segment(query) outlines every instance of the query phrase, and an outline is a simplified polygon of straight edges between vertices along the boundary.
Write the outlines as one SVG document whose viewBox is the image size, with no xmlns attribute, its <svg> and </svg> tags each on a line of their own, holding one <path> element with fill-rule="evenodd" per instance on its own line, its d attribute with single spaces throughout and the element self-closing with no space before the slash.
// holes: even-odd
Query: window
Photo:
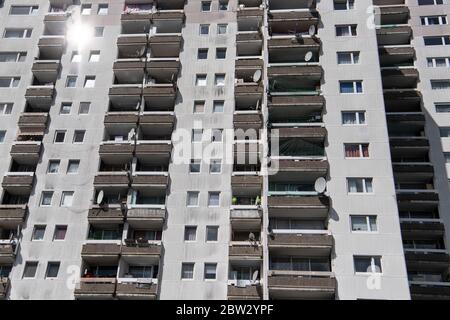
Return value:
<svg viewBox="0 0 450 320">
<path fill-rule="evenodd" d="M 444 0 L 418 0 L 418 2 L 419 6 L 424 5 L 440 5 L 444 4 Z"/>
<path fill-rule="evenodd" d="M 84 84 L 84 88 L 94 88 L 95 86 L 95 81 L 96 77 L 94 76 L 86 76 L 85 79 Z"/>
<path fill-rule="evenodd" d="M 11 114 L 13 106 L 13 103 L 0 103 L 0 115 L 7 115 Z"/>
<path fill-rule="evenodd" d="M 100 58 L 100 51 L 96 50 L 90 52 L 89 62 L 99 62 Z"/>
<path fill-rule="evenodd" d="M 373 193 L 372 180 L 374 179 L 370 178 L 347 178 L 348 192 L 349 193 Z"/>
<path fill-rule="evenodd" d="M 17 88 L 20 82 L 20 77 L 0 77 L 0 88 Z"/>
<path fill-rule="evenodd" d="M 220 192 L 209 192 L 208 195 L 208 206 L 211 207 L 218 207 L 220 204 Z"/>
<path fill-rule="evenodd" d="M 201 11 L 203 12 L 207 12 L 211 11 L 211 1 L 202 1 L 201 4 Z"/>
<path fill-rule="evenodd" d="M 219 11 L 227 11 L 228 9 L 228 0 L 219 0 Z"/>
<path fill-rule="evenodd" d="M 33 230 L 32 237 L 31 241 L 39 241 L 44 239 L 44 238 L 46 227 L 45 225 L 35 225 Z"/>
<path fill-rule="evenodd" d="M 196 113 L 203 113 L 205 109 L 205 101 L 195 101 L 194 104 L 194 108 L 193 112 Z"/>
<path fill-rule="evenodd" d="M 446 80 L 448 79 L 444 80 L 431 80 L 431 86 L 432 90 L 443 90 L 450 89 L 450 80 Z"/>
<path fill-rule="evenodd" d="M 345 153 L 345 157 L 348 158 L 368 158 L 369 156 L 369 145 L 367 144 L 344 144 Z"/>
<path fill-rule="evenodd" d="M 66 131 L 64 130 L 59 130 L 55 131 L 54 143 L 64 143 L 65 137 L 65 135 Z"/>
<path fill-rule="evenodd" d="M 217 34 L 222 35 L 222 34 L 226 34 L 227 32 L 227 24 L 218 24 L 217 27 Z"/>
<path fill-rule="evenodd" d="M 450 57 L 436 57 L 434 58 L 427 58 L 427 66 L 432 68 L 445 67 L 450 67 Z"/>
<path fill-rule="evenodd" d="M 226 48 L 216 48 L 216 59 L 225 59 L 226 57 Z"/>
<path fill-rule="evenodd" d="M 40 206 L 51 206 L 52 203 L 53 191 L 43 191 L 41 197 Z"/>
<path fill-rule="evenodd" d="M 193 129 L 192 132 L 192 142 L 201 142 L 202 140 L 203 133 L 203 129 Z"/>
<path fill-rule="evenodd" d="M 450 102 L 446 103 L 435 103 L 436 112 L 440 113 L 449 112 L 450 112 Z"/>
<path fill-rule="evenodd" d="M 90 102 L 80 102 L 79 109 L 79 114 L 88 114 L 90 109 Z"/>
<path fill-rule="evenodd" d="M 63 102 L 61 105 L 60 112 L 61 115 L 67 115 L 71 113 L 71 111 L 72 103 L 67 102 Z"/>
<path fill-rule="evenodd" d="M 222 142 L 223 136 L 223 130 L 221 129 L 212 129 L 212 133 L 211 140 L 213 142 Z"/>
<path fill-rule="evenodd" d="M 335 27 L 336 31 L 336 36 L 339 37 L 343 37 L 356 36 L 357 34 L 357 25 L 338 25 Z"/>
<path fill-rule="evenodd" d="M 372 232 L 376 232 L 377 230 L 377 217 L 374 215 L 352 215 L 351 217 L 350 215 L 351 223 L 351 227 L 352 231 Z"/>
<path fill-rule="evenodd" d="M 217 264 L 215 263 L 205 263 L 204 268 L 204 279 L 207 280 L 215 280 L 216 278 L 216 274 Z"/>
<path fill-rule="evenodd" d="M 77 77 L 78 76 L 67 76 L 66 85 L 67 88 L 72 88 L 76 87 Z"/>
<path fill-rule="evenodd" d="M 196 81 L 195 85 L 198 86 L 206 86 L 207 84 L 207 75 L 205 74 L 197 74 L 196 77 Z"/>
<path fill-rule="evenodd" d="M 435 16 L 422 16 L 421 19 L 421 24 L 425 26 L 434 25 L 446 25 L 447 23 L 447 17 L 444 15 L 439 15 Z"/>
<path fill-rule="evenodd" d="M 104 27 L 95 27 L 94 30 L 94 37 L 103 37 L 104 31 Z"/>
<path fill-rule="evenodd" d="M 193 207 L 194 206 L 198 206 L 199 200 L 199 192 L 197 191 L 188 191 L 187 194 L 187 206 Z"/>
<path fill-rule="evenodd" d="M 85 130 L 75 130 L 74 133 L 73 139 L 73 143 L 83 143 L 85 135 Z"/>
<path fill-rule="evenodd" d="M 6 131 L 4 130 L 0 130 L 0 143 L 4 143 L 6 134 Z"/>
<path fill-rule="evenodd" d="M 195 226 L 186 226 L 185 228 L 184 237 L 184 241 L 195 241 L 196 239 L 196 235 L 197 227 Z"/>
<path fill-rule="evenodd" d="M 209 25 L 207 24 L 201 24 L 200 27 L 200 35 L 208 35 L 209 33 Z"/>
<path fill-rule="evenodd" d="M 363 92 L 362 81 L 340 81 L 340 93 L 345 94 L 350 94 L 361 93 Z"/>
<path fill-rule="evenodd" d="M 381 265 L 381 257 L 359 256 L 354 256 L 354 264 L 355 272 L 358 273 L 380 273 L 382 272 Z"/>
<path fill-rule="evenodd" d="M 342 121 L 343 125 L 365 125 L 366 123 L 366 119 L 365 112 L 363 111 L 343 111 L 342 114 Z"/>
<path fill-rule="evenodd" d="M 5 30 L 3 36 L 5 38 L 17 39 L 30 38 L 32 34 L 32 29 L 30 28 L 8 28 L 6 29 Z"/>
<path fill-rule="evenodd" d="M 48 262 L 46 272 L 46 278 L 57 278 L 60 266 L 60 262 Z"/>
<path fill-rule="evenodd" d="M 78 173 L 79 166 L 80 164 L 80 160 L 69 160 L 67 169 L 67 173 L 70 174 L 74 174 Z"/>
<path fill-rule="evenodd" d="M 181 274 L 181 278 L 184 279 L 193 279 L 194 275 L 194 263 L 182 263 Z"/>
<path fill-rule="evenodd" d="M 11 6 L 9 14 L 12 15 L 36 15 L 38 12 L 38 6 Z"/>
<path fill-rule="evenodd" d="M 26 52 L 0 52 L 0 62 L 21 62 L 25 61 L 27 54 Z"/>
<path fill-rule="evenodd" d="M 225 74 L 215 74 L 215 85 L 218 86 L 224 86 L 225 84 Z"/>
<path fill-rule="evenodd" d="M 25 264 L 23 276 L 23 278 L 34 278 L 36 274 L 38 265 L 38 262 L 36 261 L 27 261 Z"/>
<path fill-rule="evenodd" d="M 97 14 L 100 15 L 107 15 L 108 13 L 108 4 L 99 4 L 98 6 L 98 10 Z"/>
<path fill-rule="evenodd" d="M 450 136 L 450 127 L 443 127 L 441 128 L 440 129 L 440 136 L 443 138 L 449 138 Z"/>
<path fill-rule="evenodd" d="M 354 0 L 334 0 L 334 10 L 349 10 L 354 9 Z"/>
<path fill-rule="evenodd" d="M 201 167 L 201 160 L 193 159 L 192 158 L 190 164 L 189 168 L 189 172 L 192 173 L 200 173 Z"/>
<path fill-rule="evenodd" d="M 424 37 L 424 42 L 425 46 L 437 46 L 450 45 L 450 36 L 448 35 L 446 36 L 434 36 Z"/>
<path fill-rule="evenodd" d="M 210 173 L 221 173 L 221 160 L 219 159 L 212 159 L 210 163 Z"/>
<path fill-rule="evenodd" d="M 65 225 L 58 225 L 54 227 L 56 228 L 55 229 L 53 239 L 55 241 L 60 241 L 65 240 L 66 235 L 67 231 L 67 226 Z"/>
<path fill-rule="evenodd" d="M 81 62 L 82 58 L 81 54 L 77 51 L 73 51 L 72 53 L 71 62 L 72 62 L 76 63 Z"/>
<path fill-rule="evenodd" d="M 60 206 L 64 207 L 68 207 L 72 206 L 73 201 L 74 193 L 73 191 L 63 191 L 61 197 L 61 199 Z"/>
<path fill-rule="evenodd" d="M 224 111 L 224 101 L 214 101 L 213 104 L 213 113 L 223 113 Z"/>
<path fill-rule="evenodd" d="M 47 173 L 58 173 L 59 170 L 60 160 L 49 160 L 48 166 Z"/>
<path fill-rule="evenodd" d="M 81 9 L 81 15 L 89 15 L 91 14 L 92 6 L 91 4 L 82 4 Z"/>
<path fill-rule="evenodd" d="M 358 52 L 338 52 L 337 55 L 338 64 L 358 64 L 359 62 L 359 57 L 360 53 Z"/>
<path fill-rule="evenodd" d="M 214 242 L 218 241 L 218 226 L 207 226 L 206 229 L 206 242 Z"/>
<path fill-rule="evenodd" d="M 202 48 L 200 49 L 198 49 L 198 53 L 197 58 L 198 60 L 202 60 L 207 59 L 208 53 L 208 49 Z"/>
</svg>

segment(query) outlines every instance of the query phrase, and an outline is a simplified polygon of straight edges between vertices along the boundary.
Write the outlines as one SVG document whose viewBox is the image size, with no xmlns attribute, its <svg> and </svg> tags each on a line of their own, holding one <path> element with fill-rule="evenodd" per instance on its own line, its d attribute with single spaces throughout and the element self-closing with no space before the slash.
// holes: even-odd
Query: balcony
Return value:
<svg viewBox="0 0 450 320">
<path fill-rule="evenodd" d="M 125 34 L 119 35 L 117 41 L 118 53 L 118 57 L 122 59 L 125 58 L 142 58 L 144 55 L 146 50 L 148 39 L 147 34 L 143 33 L 137 34 Z"/>
<path fill-rule="evenodd" d="M 179 57 L 182 46 L 182 38 L 181 34 L 173 35 L 157 34 L 149 38 L 149 45 L 151 52 L 151 58 L 168 58 Z"/>
<path fill-rule="evenodd" d="M 391 26 L 387 27 L 383 27 L 376 30 L 378 42 L 378 46 L 399 45 L 406 45 L 410 44 L 411 39 L 412 35 L 412 28 L 409 26 Z"/>
<path fill-rule="evenodd" d="M 161 242 L 150 243 L 147 241 L 143 241 L 131 239 L 125 239 L 125 245 L 122 246 L 121 255 L 124 260 L 128 262 L 134 262 L 139 261 L 140 263 L 157 264 L 160 258 L 162 247 Z"/>
<path fill-rule="evenodd" d="M 76 288 L 74 294 L 76 299 L 112 299 L 114 296 L 116 288 L 116 278 L 81 278 L 80 281 L 79 287 Z"/>
<path fill-rule="evenodd" d="M 60 67 L 60 60 L 35 60 L 32 66 L 32 72 L 35 77 L 39 82 L 44 83 L 55 83 L 57 79 L 59 73 Z"/>
<path fill-rule="evenodd" d="M 8 296 L 7 295 L 9 289 L 10 283 L 10 279 L 6 277 L 1 277 L 0 280 L 0 300 L 4 299 Z"/>
<path fill-rule="evenodd" d="M 116 297 L 120 299 L 145 300 L 155 300 L 157 296 L 157 284 L 150 282 L 143 282 L 138 279 L 131 281 L 125 278 L 123 279 L 119 279 L 117 283 L 116 292 Z"/>
<path fill-rule="evenodd" d="M 153 60 L 147 61 L 146 66 L 146 70 L 149 76 L 154 79 L 158 80 L 159 82 L 172 83 L 176 81 L 178 76 L 179 71 L 181 67 L 181 64 L 179 60 L 175 60 L 171 59 L 163 60 L 157 59 L 159 60 Z"/>
<path fill-rule="evenodd" d="M 255 191 L 257 192 L 261 190 L 263 181 L 263 177 L 258 175 L 241 175 L 233 174 L 231 178 L 231 182 L 232 188 L 235 191 L 241 191 L 245 192 L 247 190 L 248 192 Z"/>
<path fill-rule="evenodd" d="M 105 127 L 117 128 L 118 125 L 122 125 L 134 127 L 136 126 L 138 122 L 139 114 L 136 112 L 108 112 L 105 116 L 104 121 Z"/>
<path fill-rule="evenodd" d="M 173 129 L 175 125 L 175 121 L 176 119 L 174 113 L 154 112 L 145 112 L 139 116 L 139 123 L 144 134 L 146 134 L 146 132 L 150 132 L 154 135 L 159 136 L 171 136 Z"/>
<path fill-rule="evenodd" d="M 397 196 L 397 200 L 400 202 L 408 202 L 412 204 L 414 203 L 427 202 L 439 202 L 439 195 L 437 191 L 432 189 L 420 189 L 414 190 L 402 189 L 398 189 L 396 190 Z"/>
<path fill-rule="evenodd" d="M 229 257 L 230 261 L 258 261 L 262 260 L 263 251 L 261 246 L 257 245 L 245 244 L 231 244 L 229 248 Z"/>
<path fill-rule="evenodd" d="M 101 158 L 106 160 L 117 161 L 125 162 L 131 160 L 133 155 L 134 146 L 128 141 L 120 142 L 108 141 L 104 142 L 100 145 L 99 152 Z"/>
<path fill-rule="evenodd" d="M 13 159 L 16 159 L 27 160 L 30 162 L 37 163 L 40 157 L 41 143 L 39 142 L 16 142 L 12 145 L 11 149 L 10 154 Z"/>
<path fill-rule="evenodd" d="M 26 215 L 27 211 L 27 205 L 16 205 L 12 204 L 10 205 L 4 204 L 0 204 L 0 228 L 14 229 L 21 225 L 25 220 Z"/>
<path fill-rule="evenodd" d="M 250 285 L 241 287 L 239 286 L 232 285 L 228 285 L 228 292 L 227 294 L 228 300 L 261 300 L 263 297 L 262 287 L 259 285 Z"/>
<path fill-rule="evenodd" d="M 393 162 L 393 168 L 394 174 L 397 179 L 407 179 L 409 178 L 414 179 L 418 178 L 419 179 L 429 179 L 433 178 L 434 174 L 434 169 L 432 164 L 427 162 Z"/>
<path fill-rule="evenodd" d="M 279 131 L 273 134 L 281 139 L 294 138 L 319 140 L 323 141 L 326 137 L 328 131 L 323 127 L 298 127 L 294 128 L 284 128 L 276 129 Z"/>
<path fill-rule="evenodd" d="M 273 252 L 284 254 L 296 254 L 320 256 L 328 256 L 330 253 L 333 246 L 333 236 L 326 234 L 309 234 L 299 232 L 301 233 L 275 233 L 269 236 L 268 243 L 269 249 Z"/>
<path fill-rule="evenodd" d="M 381 72 L 383 85 L 383 89 L 397 89 L 412 88 L 416 88 L 419 80 L 419 73 L 415 68 L 411 67 L 400 67 L 396 68 L 382 68 Z"/>
<path fill-rule="evenodd" d="M 152 12 L 149 10 L 130 10 L 122 13 L 121 18 L 122 34 L 137 34 L 141 32 L 146 33 L 150 32 L 151 24 Z"/>
<path fill-rule="evenodd" d="M 315 196 L 300 196 L 296 197 L 280 196 L 269 196 L 268 201 L 269 215 L 272 217 L 289 217 L 298 215 L 304 218 L 313 218 L 324 219 L 328 216 L 329 206 L 329 200 L 327 197 Z"/>
<path fill-rule="evenodd" d="M 445 230 L 443 223 L 439 220 L 435 221 L 421 220 L 407 220 L 401 219 L 401 227 L 402 237 L 404 240 L 411 239 L 419 239 L 423 238 L 428 239 L 440 239 L 444 236 Z"/>
<path fill-rule="evenodd" d="M 3 264 L 13 264 L 15 260 L 16 254 L 16 245 L 10 241 L 8 240 L 0 240 L 0 263 Z"/>
<path fill-rule="evenodd" d="M 43 35 L 45 36 L 41 36 L 38 42 L 39 52 L 39 58 L 47 60 L 47 59 L 52 60 L 60 60 L 64 51 L 66 43 L 66 40 L 64 35 L 47 36 Z"/>
<path fill-rule="evenodd" d="M 315 25 L 316 26 L 319 22 L 319 16 L 317 12 L 309 11 L 270 11 L 268 14 L 269 29 L 272 36 L 278 34 L 292 34 L 293 30 L 297 34 L 308 34 L 308 31 L 311 25 Z"/>
<path fill-rule="evenodd" d="M 14 193 L 16 192 L 21 193 L 30 193 L 33 186 L 34 178 L 34 172 L 8 172 L 3 178 L 2 185 L 3 189 L 7 190 Z"/>
<path fill-rule="evenodd" d="M 258 31 L 249 31 L 247 32 L 241 32 L 236 35 L 236 52 L 238 57 L 253 56 L 260 56 L 262 53 L 263 39 L 262 34 Z"/>
<path fill-rule="evenodd" d="M 128 187 L 130 180 L 127 172 L 99 172 L 94 178 L 94 186 L 97 187 Z"/>
<path fill-rule="evenodd" d="M 26 100 L 30 105 L 35 106 L 48 106 L 52 103 L 55 93 L 55 89 L 53 85 L 34 85 L 30 86 L 26 89 L 25 96 Z"/>
<path fill-rule="evenodd" d="M 112 108 L 116 111 L 125 111 L 136 110 L 137 106 L 140 104 L 142 91 L 143 89 L 142 84 L 123 84 L 121 85 L 113 85 L 109 90 L 109 98 Z"/>
<path fill-rule="evenodd" d="M 269 296 L 273 299 L 334 299 L 336 288 L 336 279 L 329 277 L 301 276 L 290 275 L 278 276 L 268 276 Z"/>
<path fill-rule="evenodd" d="M 450 283 L 446 282 L 435 282 L 437 283 L 429 282 L 419 282 L 413 281 L 415 282 L 410 282 L 410 288 L 411 298 L 414 300 L 434 300 L 432 301 L 441 300 L 450 300 Z"/>
<path fill-rule="evenodd" d="M 171 152 L 172 148 L 172 145 L 170 141 L 165 142 L 163 141 L 156 141 L 148 142 L 141 140 L 142 141 L 138 141 L 136 148 L 136 154 L 143 156 L 145 155 L 150 156 L 170 157 Z"/>
<path fill-rule="evenodd" d="M 410 12 L 408 6 L 394 6 L 390 7 L 379 7 L 379 14 L 376 15 L 375 21 L 379 21 L 381 25 L 389 25 L 404 24 L 408 23 Z"/>
<path fill-rule="evenodd" d="M 113 65 L 113 69 L 115 78 L 116 79 L 116 83 L 121 84 L 141 84 L 143 83 L 145 67 L 146 63 L 144 58 L 135 58 L 133 59 L 120 59 L 115 61 Z"/>
<path fill-rule="evenodd" d="M 154 228 L 158 229 L 162 227 L 164 223 L 166 215 L 166 210 L 160 206 L 161 207 L 155 206 L 146 206 L 144 207 L 132 207 L 128 209 L 127 214 L 127 221 L 131 227 Z"/>
<path fill-rule="evenodd" d="M 290 108 L 313 108 L 320 109 L 324 107 L 325 101 L 324 97 L 319 95 L 313 95 L 311 96 L 272 96 L 269 101 L 268 106 L 270 111 L 278 109 L 282 110 L 279 112 L 283 112 L 283 109 Z"/>
<path fill-rule="evenodd" d="M 122 224 L 125 218 L 123 211 L 119 208 L 113 208 L 115 207 L 107 208 L 103 208 L 96 206 L 88 211 L 88 219 L 89 223 L 94 225 L 99 224 Z"/>
<path fill-rule="evenodd" d="M 259 29 L 262 24 L 264 16 L 264 10 L 261 8 L 253 8 L 241 8 L 237 10 L 237 15 L 238 31 L 255 31 Z"/>
<path fill-rule="evenodd" d="M 169 178 L 167 172 L 158 173 L 154 172 L 135 172 L 132 177 L 132 188 L 140 187 L 144 187 L 148 189 L 166 189 L 169 183 Z"/>
<path fill-rule="evenodd" d="M 147 106 L 151 107 L 154 106 L 159 106 L 165 109 L 173 109 L 177 92 L 176 86 L 172 84 L 147 84 L 143 90 L 143 95 Z"/>
<path fill-rule="evenodd" d="M 400 46 L 398 47 L 385 47 L 379 48 L 380 63 L 381 67 L 398 66 L 405 65 L 413 63 L 416 54 L 414 47 L 404 47 Z"/>
<path fill-rule="evenodd" d="M 291 159 L 287 160 L 283 159 L 280 160 L 272 158 L 271 169 L 277 171 L 277 179 L 281 181 L 283 180 L 288 181 L 297 177 L 300 181 L 301 179 L 306 180 L 317 179 L 318 177 L 322 177 L 327 174 L 329 165 L 327 160 L 321 160 L 295 159 Z"/>
<path fill-rule="evenodd" d="M 19 119 L 18 124 L 20 131 L 19 135 L 32 135 L 43 136 L 45 132 L 47 126 L 48 118 L 48 113 L 36 113 L 22 113 Z"/>
<path fill-rule="evenodd" d="M 409 271 L 433 271 L 440 272 L 444 270 L 447 270 L 450 265 L 450 257 L 448 253 L 444 250 L 423 250 L 407 249 L 405 253 L 406 264 Z"/>
<path fill-rule="evenodd" d="M 230 217 L 232 229 L 237 230 L 239 229 L 246 230 L 260 229 L 262 222 L 262 212 L 255 206 L 232 206 L 230 213 Z"/>
<path fill-rule="evenodd" d="M 235 113 L 233 118 L 233 122 L 235 130 L 238 129 L 246 130 L 251 129 L 258 130 L 262 128 L 263 127 L 263 123 L 262 114 L 259 112 L 254 112 L 248 113 L 238 112 L 240 113 Z"/>
<path fill-rule="evenodd" d="M 88 243 L 83 245 L 81 255 L 84 261 L 90 263 L 115 263 L 118 261 L 121 250 L 121 245 L 114 243 Z"/>
</svg>

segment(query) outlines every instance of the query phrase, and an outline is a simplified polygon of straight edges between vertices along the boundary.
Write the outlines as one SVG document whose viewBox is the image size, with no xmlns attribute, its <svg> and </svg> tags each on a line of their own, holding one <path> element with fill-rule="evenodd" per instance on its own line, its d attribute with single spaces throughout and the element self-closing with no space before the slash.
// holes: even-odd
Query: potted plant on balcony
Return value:
<svg viewBox="0 0 450 320">
<path fill-rule="evenodd" d="M 232 205 L 237 205 L 237 197 L 232 197 Z"/>
</svg>

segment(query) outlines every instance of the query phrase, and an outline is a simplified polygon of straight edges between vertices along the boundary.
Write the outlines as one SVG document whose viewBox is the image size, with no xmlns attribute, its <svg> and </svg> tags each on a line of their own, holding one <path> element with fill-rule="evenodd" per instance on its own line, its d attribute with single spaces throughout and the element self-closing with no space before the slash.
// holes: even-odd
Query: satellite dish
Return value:
<svg viewBox="0 0 450 320">
<path fill-rule="evenodd" d="M 101 205 L 103 204 L 104 196 L 104 191 L 102 190 L 100 190 L 97 196 L 96 203 L 97 201 L 97 204 Z"/>
<path fill-rule="evenodd" d="M 310 51 L 305 54 L 305 58 L 304 58 L 306 62 L 312 61 L 311 60 L 313 57 L 313 53 Z"/>
<path fill-rule="evenodd" d="M 252 232 L 250 232 L 249 235 L 249 240 L 251 241 L 255 241 L 256 239 L 255 234 Z"/>
<path fill-rule="evenodd" d="M 253 82 L 257 83 L 258 82 L 260 81 L 262 74 L 261 70 L 259 69 L 255 71 L 253 75 Z"/>
<path fill-rule="evenodd" d="M 252 277 L 252 281 L 255 282 L 256 282 L 257 278 L 258 280 L 259 270 L 255 270 L 253 273 Z"/>
<path fill-rule="evenodd" d="M 320 194 L 324 193 L 326 189 L 327 183 L 325 179 L 326 178 L 320 177 L 315 181 L 314 187 L 316 192 L 318 192 Z"/>
<path fill-rule="evenodd" d="M 128 140 L 132 140 L 135 136 L 136 133 L 134 128 L 132 128 L 128 134 Z"/>
<path fill-rule="evenodd" d="M 311 25 L 309 28 L 308 32 L 310 36 L 314 36 L 316 33 L 316 29 L 315 25 Z"/>
</svg>

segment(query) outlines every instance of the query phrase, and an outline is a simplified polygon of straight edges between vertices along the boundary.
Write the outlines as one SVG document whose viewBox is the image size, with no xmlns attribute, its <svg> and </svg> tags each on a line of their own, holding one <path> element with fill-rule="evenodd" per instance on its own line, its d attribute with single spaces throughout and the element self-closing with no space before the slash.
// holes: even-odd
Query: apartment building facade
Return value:
<svg viewBox="0 0 450 320">
<path fill-rule="evenodd" d="M 448 19 L 450 4 L 443 0 L 210 0 L 81 0 L 0 0 L 0 173 L 2 177 L 0 211 L 0 299 L 36 299 L 334 299 L 343 300 L 366 299 L 450 299 L 449 177 L 446 163 L 450 162 L 450 117 L 450 30 Z"/>
</svg>

